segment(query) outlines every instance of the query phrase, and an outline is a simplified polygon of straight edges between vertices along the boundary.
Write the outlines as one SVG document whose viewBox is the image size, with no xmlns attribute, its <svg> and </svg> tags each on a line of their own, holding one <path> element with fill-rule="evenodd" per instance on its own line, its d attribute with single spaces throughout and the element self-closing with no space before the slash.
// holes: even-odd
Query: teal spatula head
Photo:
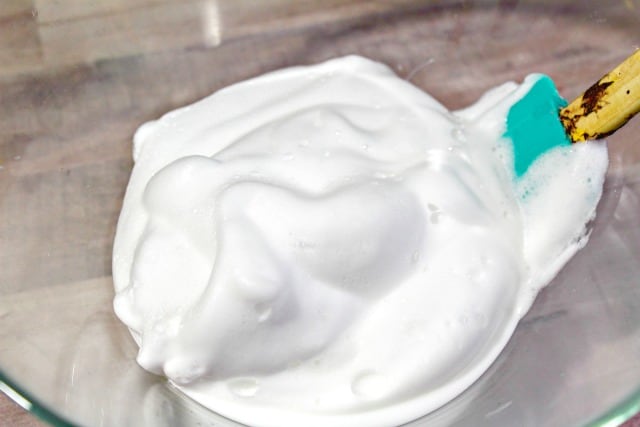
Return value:
<svg viewBox="0 0 640 427">
<path fill-rule="evenodd" d="M 521 177 L 538 157 L 553 147 L 565 145 L 571 145 L 571 141 L 567 135 L 559 116 L 559 110 L 568 104 L 560 95 L 550 77 L 543 75 L 537 75 L 537 80 L 526 95 L 510 108 L 507 118 L 507 128 L 504 136 L 509 138 L 513 144 L 515 177 Z"/>
</svg>

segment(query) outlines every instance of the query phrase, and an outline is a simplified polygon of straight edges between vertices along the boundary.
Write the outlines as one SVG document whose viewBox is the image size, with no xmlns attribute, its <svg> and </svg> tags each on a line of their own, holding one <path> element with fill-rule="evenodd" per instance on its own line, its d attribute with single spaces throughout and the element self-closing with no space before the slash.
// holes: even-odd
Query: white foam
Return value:
<svg viewBox="0 0 640 427">
<path fill-rule="evenodd" d="M 600 195 L 607 159 L 604 143 L 554 149 L 534 163 L 520 182 L 512 177 L 510 143 L 502 138 L 507 111 L 536 80 L 530 77 L 523 85 L 509 83 L 489 92 L 473 107 L 452 113 L 428 95 L 393 74 L 386 66 L 358 57 L 344 57 L 315 66 L 291 68 L 238 84 L 141 127 L 136 136 L 135 163 L 119 223 L 114 251 L 115 309 L 141 346 L 138 361 L 146 370 L 167 376 L 192 398 L 225 416 L 255 426 L 385 426 L 405 423 L 443 405 L 473 383 L 497 357 L 537 292 L 585 242 L 585 223 L 591 218 Z"/>
</svg>

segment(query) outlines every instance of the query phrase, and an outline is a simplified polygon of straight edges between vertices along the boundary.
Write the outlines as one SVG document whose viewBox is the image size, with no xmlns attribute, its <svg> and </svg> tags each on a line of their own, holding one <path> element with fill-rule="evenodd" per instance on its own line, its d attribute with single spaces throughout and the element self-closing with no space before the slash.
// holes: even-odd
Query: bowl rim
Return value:
<svg viewBox="0 0 640 427">
<path fill-rule="evenodd" d="M 62 414 L 59 414 L 53 409 L 38 399 L 31 393 L 19 386 L 17 382 L 12 380 L 0 367 L 0 392 L 4 393 L 6 396 L 28 412 L 50 425 L 57 427 L 80 427 L 65 418 Z"/>
<path fill-rule="evenodd" d="M 2 392 L 17 404 L 33 415 L 46 423 L 55 427 L 82 427 L 72 422 L 37 398 L 31 393 L 21 387 L 14 381 L 0 368 L 0 392 Z M 640 386 L 633 392 L 627 398 L 615 405 L 601 416 L 593 420 L 586 423 L 583 427 L 617 427 L 640 412 Z"/>
</svg>

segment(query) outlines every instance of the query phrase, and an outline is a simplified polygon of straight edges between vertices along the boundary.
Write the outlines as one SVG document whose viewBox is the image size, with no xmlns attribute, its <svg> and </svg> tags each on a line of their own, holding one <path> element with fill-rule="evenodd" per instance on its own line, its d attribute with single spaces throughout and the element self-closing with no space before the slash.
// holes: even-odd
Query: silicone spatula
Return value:
<svg viewBox="0 0 640 427">
<path fill-rule="evenodd" d="M 636 50 L 632 55 L 590 87 L 581 95 L 569 104 L 559 95 L 552 80 L 546 76 L 540 76 L 525 96 L 511 107 L 507 117 L 507 129 L 504 135 L 512 140 L 514 149 L 514 166 L 517 177 L 523 175 L 531 164 L 538 156 L 554 146 L 564 145 L 603 138 L 615 132 L 640 111 L 640 50 Z"/>
</svg>

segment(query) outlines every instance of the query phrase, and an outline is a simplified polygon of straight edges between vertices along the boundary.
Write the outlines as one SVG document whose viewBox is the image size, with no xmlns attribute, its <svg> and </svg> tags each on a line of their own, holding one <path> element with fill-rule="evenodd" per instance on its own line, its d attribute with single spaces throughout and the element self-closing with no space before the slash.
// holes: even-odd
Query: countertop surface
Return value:
<svg viewBox="0 0 640 427">
<path fill-rule="evenodd" d="M 40 115 L 49 119 L 37 123 L 28 109 L 12 123 L 23 125 L 30 132 L 37 128 L 34 138 L 46 138 L 49 130 L 45 125 L 80 122 L 85 116 L 111 114 L 108 125 L 80 129 L 71 138 L 86 139 L 86 148 L 83 152 L 64 144 L 71 139 L 65 137 L 54 141 L 58 151 L 43 152 L 41 162 L 34 165 L 53 176 L 59 166 L 71 159 L 78 164 L 89 163 L 93 157 L 110 159 L 118 167 L 130 167 L 130 149 L 128 142 L 133 131 L 142 121 L 201 96 L 205 91 L 231 83 L 237 76 L 221 78 L 213 82 L 188 74 L 190 66 L 210 66 L 209 60 L 189 53 L 200 47 L 218 46 L 222 39 L 236 41 L 267 32 L 277 35 L 282 27 L 301 29 L 311 24 L 322 25 L 338 16 L 344 19 L 364 13 L 384 12 L 391 2 L 361 2 L 357 8 L 342 0 L 327 0 L 327 14 L 308 14 L 310 1 L 300 2 L 291 13 L 282 13 L 286 0 L 272 0 L 267 8 L 260 1 L 231 15 L 228 10 L 241 2 L 146 0 L 88 2 L 81 0 L 66 0 L 63 8 L 60 2 L 45 0 L 1 0 L 0 5 L 0 88 L 10 89 L 7 99 L 18 103 L 22 88 L 32 76 L 50 74 L 48 81 L 67 91 L 59 99 L 83 102 L 82 107 L 66 111 L 55 103 L 60 100 L 43 89 L 32 98 L 41 97 Z M 92 214 L 83 210 L 83 203 L 88 202 L 114 212 L 99 211 L 113 220 L 102 227 L 110 231 L 98 236 L 89 222 L 78 234 L 70 236 L 64 229 L 46 230 L 49 234 L 41 238 L 52 241 L 75 239 L 86 254 L 41 254 L 43 260 L 52 264 L 26 273 L 34 277 L 34 286 L 44 286 L 52 273 L 72 283 L 109 275 L 109 265 L 102 260 L 110 256 L 111 234 L 117 213 L 117 206 L 104 203 L 114 195 L 106 192 L 101 199 L 84 200 L 85 195 L 75 195 L 77 221 L 81 223 Z M 111 75 L 120 71 L 108 61 L 114 58 L 121 60 L 122 67 L 137 68 L 136 60 L 148 54 L 156 54 L 145 67 L 158 70 L 156 75 L 169 81 L 185 78 L 183 74 L 164 73 L 163 68 L 174 61 L 167 51 L 186 51 L 184 70 L 191 84 L 166 94 L 162 106 L 145 105 L 146 100 L 124 90 L 124 86 L 112 85 L 105 89 Z M 254 63 L 273 65 L 285 65 L 298 59 L 292 51 L 305 52 L 316 41 L 303 39 L 293 31 L 284 46 L 270 45 Z M 34 427 L 45 425 L 0 392 L 0 427 Z M 21 146 L 19 137 L 26 138 L 23 128 L 14 131 L 16 138 L 0 154 L 0 165 L 4 154 L 16 175 L 27 176 L 21 152 L 8 152 Z M 86 83 L 87 91 L 94 90 L 104 95 L 100 103 L 89 96 L 74 94 L 72 84 L 61 85 L 63 72 L 80 64 L 72 78 Z M 4 263 L 1 282 L 23 283 L 24 265 Z M 462 86 L 450 98 L 463 105 L 478 96 Z M 238 18 L 226 22 L 223 36 L 219 28 L 205 20 L 219 13 Z M 408 64 L 404 69 L 407 79 L 419 80 L 426 61 L 420 64 Z M 127 140 L 118 151 L 99 142 L 109 138 Z M 148 90 L 164 88 L 159 84 L 145 81 L 145 76 L 134 76 L 136 86 L 149 85 Z M 492 75 L 496 81 L 503 81 L 513 70 L 504 68 Z M 255 70 L 237 61 L 242 78 L 254 74 Z M 18 241 L 10 250 L 16 253 L 33 249 Z M 520 66 L 527 56 L 515 51 L 513 67 Z M 623 427 L 640 427 L 640 414 L 625 423 Z M 6 248 L 11 245 L 1 244 L 0 258 L 12 259 Z M 119 195 L 126 182 L 113 182 L 113 192 Z M 155 27 L 144 26 L 150 14 L 158 19 Z M 596 67 L 586 64 L 583 71 L 594 74 Z M 131 113 L 141 106 L 147 109 L 145 114 Z M 85 276 L 69 277 L 69 270 Z M 234 51 L 228 51 L 229 58 L 238 54 Z M 369 49 L 374 55 L 378 48 L 374 46 Z M 404 0 L 397 3 L 410 4 L 411 0 Z M 45 247 L 38 241 L 33 247 Z M 495 83 L 486 80 L 484 87 Z M 85 185 L 93 175 L 87 174 Z M 456 37 L 457 27 L 450 32 Z M 74 42 L 74 48 L 69 48 L 70 40 Z"/>
</svg>

